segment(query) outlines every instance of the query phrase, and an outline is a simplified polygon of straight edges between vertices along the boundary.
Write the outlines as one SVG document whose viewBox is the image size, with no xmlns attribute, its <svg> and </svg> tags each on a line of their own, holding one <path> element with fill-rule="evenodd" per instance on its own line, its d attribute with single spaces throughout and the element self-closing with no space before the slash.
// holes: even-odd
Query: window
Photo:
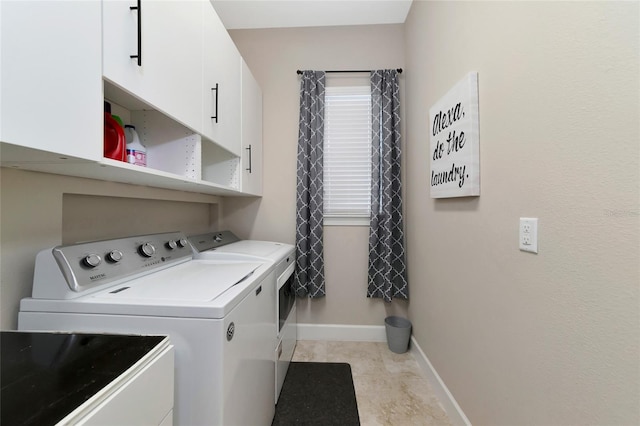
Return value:
<svg viewBox="0 0 640 426">
<path fill-rule="evenodd" d="M 324 171 L 324 211 L 325 225 L 368 225 L 370 212 L 371 164 L 371 97 L 370 86 L 348 86 L 326 87 L 325 98 Z"/>
</svg>

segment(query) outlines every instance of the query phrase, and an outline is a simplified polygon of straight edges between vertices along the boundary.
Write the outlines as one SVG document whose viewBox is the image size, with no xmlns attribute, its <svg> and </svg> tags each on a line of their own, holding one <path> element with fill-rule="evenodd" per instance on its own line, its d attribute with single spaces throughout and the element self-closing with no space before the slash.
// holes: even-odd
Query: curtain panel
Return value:
<svg viewBox="0 0 640 426">
<path fill-rule="evenodd" d="M 300 87 L 300 109 L 297 160 L 296 229 L 296 267 L 294 283 L 295 291 L 298 297 L 308 296 L 312 298 L 325 296 L 325 287 L 323 249 L 323 156 L 325 89 L 325 71 L 302 71 Z"/>
<path fill-rule="evenodd" d="M 409 295 L 406 268 L 402 209 L 400 110 L 398 74 L 397 70 L 376 70 L 371 72 L 372 122 L 372 178 L 371 211 L 369 240 L 368 282 L 367 297 L 381 298 L 388 302 L 395 298 L 408 299 Z"/>
</svg>

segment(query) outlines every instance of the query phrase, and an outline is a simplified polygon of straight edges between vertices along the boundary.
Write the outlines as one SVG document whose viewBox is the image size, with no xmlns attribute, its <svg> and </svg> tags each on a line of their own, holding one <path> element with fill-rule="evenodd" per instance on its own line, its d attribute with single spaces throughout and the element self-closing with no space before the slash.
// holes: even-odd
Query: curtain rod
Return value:
<svg viewBox="0 0 640 426">
<path fill-rule="evenodd" d="M 324 72 L 328 73 L 360 73 L 371 72 L 371 70 L 329 70 Z M 403 72 L 402 68 L 395 69 L 398 73 L 402 73 Z M 303 73 L 300 69 L 295 72 L 300 75 Z"/>
</svg>

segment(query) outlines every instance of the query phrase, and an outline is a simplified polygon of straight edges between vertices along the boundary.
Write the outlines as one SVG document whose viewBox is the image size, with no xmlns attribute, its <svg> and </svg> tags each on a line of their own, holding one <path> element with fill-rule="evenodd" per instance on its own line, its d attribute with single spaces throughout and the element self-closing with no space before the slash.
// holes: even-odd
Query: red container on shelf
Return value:
<svg viewBox="0 0 640 426">
<path fill-rule="evenodd" d="M 104 157 L 120 161 L 126 162 L 126 143 L 124 131 L 122 127 L 112 116 L 110 111 L 111 107 L 109 103 L 105 102 L 104 123 L 104 151 L 103 153 Z"/>
</svg>

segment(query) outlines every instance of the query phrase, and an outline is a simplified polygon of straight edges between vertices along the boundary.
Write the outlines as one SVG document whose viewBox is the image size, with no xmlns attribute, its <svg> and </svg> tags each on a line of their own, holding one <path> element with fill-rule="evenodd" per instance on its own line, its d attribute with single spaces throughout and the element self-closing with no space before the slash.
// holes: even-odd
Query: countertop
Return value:
<svg viewBox="0 0 640 426">
<path fill-rule="evenodd" d="M 0 381 L 0 425 L 54 425 L 122 374 L 163 341 L 166 336 L 138 336 L 97 334 L 45 333 L 2 331 L 0 335 L 0 358 L 1 362 Z"/>
</svg>

